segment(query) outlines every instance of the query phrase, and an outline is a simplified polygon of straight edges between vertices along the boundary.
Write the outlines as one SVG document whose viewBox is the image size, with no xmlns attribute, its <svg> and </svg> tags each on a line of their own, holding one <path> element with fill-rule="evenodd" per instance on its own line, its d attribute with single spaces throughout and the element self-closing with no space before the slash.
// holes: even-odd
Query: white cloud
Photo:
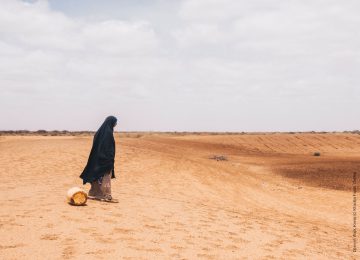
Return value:
<svg viewBox="0 0 360 260">
<path fill-rule="evenodd" d="M 100 14 L 101 19 L 87 19 L 91 14 L 80 16 L 71 16 L 51 8 L 47 1 L 27 2 L 3 0 L 0 9 L 0 119 L 4 124 L 1 128 L 58 128 L 79 129 L 96 128 L 98 122 L 107 114 L 119 114 L 123 129 L 146 130 L 323 130 L 360 128 L 356 120 L 360 115 L 356 107 L 360 100 L 359 80 L 360 60 L 360 37 L 357 32 L 360 25 L 360 5 L 358 1 L 332 1 L 315 0 L 311 1 L 219 0 L 187 0 L 173 6 L 168 3 L 157 9 L 136 12 L 136 7 L 129 8 L 133 13 L 122 19 L 113 15 L 116 9 L 109 6 L 109 14 Z M 344 116 L 342 121 L 328 121 L 335 105 L 342 107 L 335 114 Z M 267 113 L 272 115 L 270 125 Z M 24 116 L 27 120 L 17 120 Z M 320 118 L 327 118 L 325 123 Z"/>
<path fill-rule="evenodd" d="M 93 48 L 105 53 L 110 52 L 108 53 L 127 55 L 146 55 L 152 52 L 157 46 L 157 39 L 151 27 L 146 22 L 139 22 L 131 23 L 127 22 L 110 20 L 84 27 L 82 33 L 84 43 L 91 49 Z"/>
</svg>

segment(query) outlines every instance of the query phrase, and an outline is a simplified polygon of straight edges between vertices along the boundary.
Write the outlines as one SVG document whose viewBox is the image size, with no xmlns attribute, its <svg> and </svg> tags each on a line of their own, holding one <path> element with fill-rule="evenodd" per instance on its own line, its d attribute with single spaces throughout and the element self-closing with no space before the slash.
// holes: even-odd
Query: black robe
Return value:
<svg viewBox="0 0 360 260">
<path fill-rule="evenodd" d="M 115 147 L 115 142 L 113 134 L 113 128 L 116 124 L 117 120 L 114 116 L 108 116 L 105 120 L 94 136 L 92 148 L 89 156 L 87 164 L 85 168 L 80 176 L 83 180 L 83 184 L 90 183 L 97 180 L 103 176 L 110 171 L 112 171 L 112 178 L 115 178 L 114 169 Z"/>
</svg>

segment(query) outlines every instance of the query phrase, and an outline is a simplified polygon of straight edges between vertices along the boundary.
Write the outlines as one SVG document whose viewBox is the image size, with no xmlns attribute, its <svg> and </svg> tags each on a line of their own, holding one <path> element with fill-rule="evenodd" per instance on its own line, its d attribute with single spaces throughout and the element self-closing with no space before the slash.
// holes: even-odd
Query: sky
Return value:
<svg viewBox="0 0 360 260">
<path fill-rule="evenodd" d="M 59 0 L 0 0 L 0 130 L 66 130 L 96 130 L 108 114 L 118 117 L 117 131 L 339 131 L 360 129 L 360 2 L 356 0 L 294 0 L 290 1 L 266 0 Z"/>
</svg>

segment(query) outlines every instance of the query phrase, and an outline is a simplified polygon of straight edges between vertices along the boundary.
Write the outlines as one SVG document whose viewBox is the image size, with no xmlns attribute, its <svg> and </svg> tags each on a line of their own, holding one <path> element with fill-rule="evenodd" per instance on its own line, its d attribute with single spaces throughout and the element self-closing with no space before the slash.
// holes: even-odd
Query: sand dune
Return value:
<svg viewBox="0 0 360 260">
<path fill-rule="evenodd" d="M 0 136 L 0 167 L 1 171 L 0 194 L 0 254 L 2 259 L 297 259 L 350 259 L 359 256 L 353 253 L 352 226 L 352 174 L 360 169 L 360 134 L 261 134 L 255 135 L 144 135 L 139 138 L 117 138 L 116 178 L 113 182 L 113 194 L 121 203 L 113 205 L 90 200 L 85 207 L 70 206 L 65 202 L 66 191 L 73 186 L 82 186 L 78 176 L 85 165 L 93 137 Z M 227 161 L 210 160 L 211 155 L 226 155 Z M 316 151 L 322 152 L 320 157 L 311 156 Z"/>
</svg>

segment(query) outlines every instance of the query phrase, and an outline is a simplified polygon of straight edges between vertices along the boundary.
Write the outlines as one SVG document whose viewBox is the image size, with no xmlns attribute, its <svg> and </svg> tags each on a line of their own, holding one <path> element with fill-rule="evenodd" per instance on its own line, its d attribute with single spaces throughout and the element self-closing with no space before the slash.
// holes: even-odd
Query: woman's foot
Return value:
<svg viewBox="0 0 360 260">
<path fill-rule="evenodd" d="M 116 199 L 112 198 L 112 196 L 111 195 L 107 195 L 105 196 L 100 197 L 98 196 L 88 196 L 88 199 L 101 201 L 103 202 L 116 203 L 120 202 Z"/>
<path fill-rule="evenodd" d="M 113 198 L 111 195 L 105 195 L 104 201 L 105 200 L 107 202 L 119 203 L 118 202 L 118 200 Z"/>
</svg>

